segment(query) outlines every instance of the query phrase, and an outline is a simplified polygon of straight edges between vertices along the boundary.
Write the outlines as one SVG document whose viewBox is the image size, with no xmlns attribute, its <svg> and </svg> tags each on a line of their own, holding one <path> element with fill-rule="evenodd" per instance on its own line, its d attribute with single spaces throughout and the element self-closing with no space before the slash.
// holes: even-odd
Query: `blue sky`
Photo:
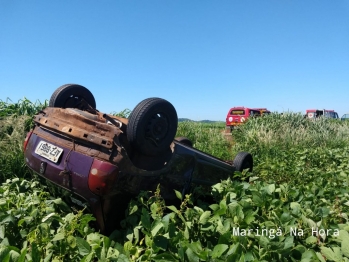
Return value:
<svg viewBox="0 0 349 262">
<path fill-rule="evenodd" d="M 66 83 L 76 83 L 85 86 L 94 94 L 98 109 L 103 112 L 121 111 L 126 108 L 132 109 L 142 100 L 149 97 L 159 97 L 169 100 L 175 107 L 179 117 L 197 120 L 224 120 L 229 108 L 235 106 L 266 107 L 272 111 L 284 111 L 303 112 L 311 108 L 335 109 L 339 114 L 349 113 L 349 1 L 287 0 L 282 1 L 238 0 L 220 1 L 194 0 L 186 1 L 154 0 L 140 1 L 131 0 L 95 1 L 40 1 L 0 0 L 0 99 L 4 101 L 8 98 L 15 102 L 24 97 L 32 101 L 49 99 L 55 89 Z"/>
</svg>

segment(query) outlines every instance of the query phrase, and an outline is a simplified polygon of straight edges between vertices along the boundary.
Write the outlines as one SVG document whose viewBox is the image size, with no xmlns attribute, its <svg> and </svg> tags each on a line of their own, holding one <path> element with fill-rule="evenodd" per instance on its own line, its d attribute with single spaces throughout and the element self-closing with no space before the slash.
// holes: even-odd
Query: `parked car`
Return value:
<svg viewBox="0 0 349 262">
<path fill-rule="evenodd" d="M 205 153 L 192 147 L 192 142 L 184 137 L 175 138 L 178 121 L 176 110 L 170 102 L 160 98 L 149 98 L 142 101 L 136 106 L 127 119 L 100 112 L 96 109 L 96 103 L 93 95 L 88 89 L 80 85 L 68 84 L 60 87 L 52 94 L 48 107 L 36 114 L 34 118 L 35 128 L 28 133 L 24 143 L 24 152 L 26 165 L 47 182 L 55 185 L 56 193 L 60 194 L 70 204 L 84 207 L 96 217 L 96 227 L 103 233 L 111 232 L 117 225 L 117 221 L 123 217 L 125 208 L 131 197 L 136 196 L 141 190 L 154 191 L 159 184 L 161 193 L 165 200 L 172 200 L 176 198 L 174 189 L 183 193 L 189 193 L 194 187 L 199 185 L 210 186 L 230 177 L 236 171 L 241 171 L 245 169 L 252 171 L 253 165 L 253 158 L 249 152 L 241 152 L 237 154 L 233 161 L 227 162 Z"/>
<path fill-rule="evenodd" d="M 338 113 L 333 110 L 321 109 L 322 110 L 316 109 L 309 109 L 305 111 L 307 112 L 306 113 L 305 117 L 312 119 L 313 119 L 321 117 L 331 118 L 335 119 L 339 119 L 338 114 Z"/>
<path fill-rule="evenodd" d="M 231 131 L 236 127 L 242 124 L 250 117 L 261 116 L 264 114 L 270 114 L 269 110 L 265 108 L 249 108 L 241 106 L 237 106 L 239 107 L 234 107 L 229 110 L 226 117 L 226 128 L 231 130 L 229 131 Z"/>
</svg>

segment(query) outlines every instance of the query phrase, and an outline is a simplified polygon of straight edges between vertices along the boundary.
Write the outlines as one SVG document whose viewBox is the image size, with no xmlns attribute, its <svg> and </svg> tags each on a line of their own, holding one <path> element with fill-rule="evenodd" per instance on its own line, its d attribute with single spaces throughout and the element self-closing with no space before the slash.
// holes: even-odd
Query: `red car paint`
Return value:
<svg viewBox="0 0 349 262">
<path fill-rule="evenodd" d="M 234 127 L 238 126 L 244 123 L 249 117 L 254 116 L 260 116 L 264 114 L 270 113 L 270 111 L 265 108 L 249 108 L 241 106 L 237 106 L 239 107 L 234 107 L 229 110 L 226 117 L 226 127 L 233 131 Z"/>
</svg>

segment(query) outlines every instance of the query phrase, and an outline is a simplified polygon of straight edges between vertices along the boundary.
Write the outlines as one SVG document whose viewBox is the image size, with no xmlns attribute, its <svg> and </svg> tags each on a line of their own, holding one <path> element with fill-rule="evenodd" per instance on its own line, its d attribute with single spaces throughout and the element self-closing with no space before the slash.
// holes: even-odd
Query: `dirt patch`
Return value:
<svg viewBox="0 0 349 262">
<path fill-rule="evenodd" d="M 225 129 L 225 130 L 220 133 L 225 137 L 223 138 L 227 139 L 225 140 L 232 141 L 232 135 L 230 131 L 230 130 Z"/>
</svg>

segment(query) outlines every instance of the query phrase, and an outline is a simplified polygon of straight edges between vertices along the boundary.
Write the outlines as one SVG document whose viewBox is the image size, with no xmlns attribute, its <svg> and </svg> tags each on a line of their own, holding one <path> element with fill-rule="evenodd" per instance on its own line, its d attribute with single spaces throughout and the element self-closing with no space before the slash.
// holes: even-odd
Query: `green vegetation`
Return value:
<svg viewBox="0 0 349 262">
<path fill-rule="evenodd" d="M 229 179 L 213 186 L 212 191 L 213 202 L 205 202 L 208 198 L 196 198 L 206 194 L 201 188 L 196 188 L 192 195 L 185 196 L 180 206 L 168 206 L 161 197 L 161 192 L 141 192 L 138 197 L 130 202 L 126 218 L 121 224 L 121 228 L 108 236 L 101 235 L 89 226 L 93 216 L 72 210 L 61 199 L 53 197 L 46 188 L 35 180 L 35 176 L 25 167 L 21 147 L 33 113 L 46 104 L 33 104 L 26 100 L 27 109 L 20 100 L 19 105 L 2 103 L 0 109 L 0 177 L 2 184 L 0 188 L 0 261 L 184 261 L 349 261 L 349 123 L 324 119 L 310 121 L 297 114 L 271 115 L 251 119 L 238 129 L 233 131 L 231 141 L 223 138 L 224 124 L 185 122 L 179 123 L 177 136 L 185 136 L 192 140 L 196 148 L 226 160 L 232 160 L 238 151 L 250 151 L 254 157 L 255 165 L 253 173 L 237 173 Z M 175 192 L 181 200 L 180 192 Z"/>
<path fill-rule="evenodd" d="M 25 98 L 24 99 L 19 101 L 16 103 L 10 103 L 13 102 L 9 99 L 8 98 L 6 102 L 0 100 L 0 118 L 2 118 L 8 116 L 19 116 L 23 115 L 32 116 L 38 111 L 41 110 L 47 106 L 48 104 L 47 100 L 43 103 L 42 104 L 39 100 L 34 103 Z"/>
<path fill-rule="evenodd" d="M 43 103 L 38 102 L 33 103 L 26 99 L 23 99 L 16 103 L 13 103 L 0 101 L 0 182 L 4 182 L 8 178 L 13 178 L 17 177 L 30 179 L 30 175 L 29 171 L 25 166 L 22 148 L 26 132 L 29 131 L 32 125 L 32 116 L 38 111 L 47 106 L 47 100 Z"/>
</svg>

